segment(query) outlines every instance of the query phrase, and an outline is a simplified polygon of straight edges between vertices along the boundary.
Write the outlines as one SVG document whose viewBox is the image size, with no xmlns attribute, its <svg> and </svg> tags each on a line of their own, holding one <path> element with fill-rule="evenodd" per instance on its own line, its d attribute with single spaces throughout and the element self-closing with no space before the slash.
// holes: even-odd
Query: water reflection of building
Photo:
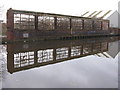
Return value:
<svg viewBox="0 0 120 90">
<path fill-rule="evenodd" d="M 109 39 L 92 39 L 88 40 L 77 40 L 71 41 L 73 40 L 59 41 L 45 41 L 29 43 L 9 44 L 7 47 L 8 55 L 7 60 L 8 71 L 11 73 L 15 72 L 32 68 L 37 67 L 43 66 L 45 65 L 52 64 L 65 61 L 74 59 L 75 58 L 83 57 L 89 55 L 93 55 L 99 53 L 105 52 L 108 51 L 108 45 Z"/>
<path fill-rule="evenodd" d="M 120 42 L 118 41 L 114 42 L 110 42 L 108 46 L 108 51 L 100 53 L 95 54 L 100 57 L 111 58 L 115 58 L 119 52 L 120 51 L 120 47 L 118 46 L 120 46 Z"/>
<path fill-rule="evenodd" d="M 113 58 L 115 58 L 118 53 L 119 53 L 120 49 L 120 42 L 116 41 L 117 42 L 111 42 L 109 45 L 109 50 L 106 52 Z"/>
</svg>

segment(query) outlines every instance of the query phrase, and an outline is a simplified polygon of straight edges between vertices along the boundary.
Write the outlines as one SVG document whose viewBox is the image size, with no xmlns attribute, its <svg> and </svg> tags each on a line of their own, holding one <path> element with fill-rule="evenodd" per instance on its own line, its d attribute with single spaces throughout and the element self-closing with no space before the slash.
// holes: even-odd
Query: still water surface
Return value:
<svg viewBox="0 0 120 90">
<path fill-rule="evenodd" d="M 108 38 L 97 38 L 76 40 L 52 41 L 44 41 L 29 43 L 17 43 L 13 44 L 3 45 L 0 46 L 1 50 L 1 55 L 2 71 L 2 87 L 5 88 L 117 88 L 118 86 L 118 55 L 119 51 L 118 47 L 120 43 L 119 37 L 114 37 Z"/>
</svg>

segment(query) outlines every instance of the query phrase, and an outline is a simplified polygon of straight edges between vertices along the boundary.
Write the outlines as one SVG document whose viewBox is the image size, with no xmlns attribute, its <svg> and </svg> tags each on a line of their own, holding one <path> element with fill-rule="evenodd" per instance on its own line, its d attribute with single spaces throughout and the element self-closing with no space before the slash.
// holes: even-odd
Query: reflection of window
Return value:
<svg viewBox="0 0 120 90">
<path fill-rule="evenodd" d="M 72 30 L 79 30 L 83 29 L 82 26 L 82 19 L 80 18 L 73 18 L 72 21 Z"/>
<path fill-rule="evenodd" d="M 74 46 L 76 47 L 71 47 L 71 56 L 79 56 L 81 53 L 81 46 Z"/>
<path fill-rule="evenodd" d="M 102 24 L 102 30 L 108 30 L 109 27 L 107 26 L 109 25 L 108 21 L 103 21 Z"/>
<path fill-rule="evenodd" d="M 57 60 L 65 58 L 69 57 L 68 56 L 68 48 L 60 48 L 56 49 L 56 58 Z"/>
<path fill-rule="evenodd" d="M 14 14 L 14 29 L 35 29 L 35 21 L 33 20 L 35 20 L 33 15 L 27 14 Z"/>
<path fill-rule="evenodd" d="M 22 53 L 18 53 L 14 54 L 14 68 L 17 68 L 26 66 L 34 64 L 34 52 L 26 52 Z"/>
<path fill-rule="evenodd" d="M 62 30 L 69 30 L 70 28 L 70 21 L 68 17 L 57 17 L 57 29 Z"/>
<path fill-rule="evenodd" d="M 91 30 L 93 26 L 91 25 L 93 25 L 93 21 L 90 19 L 85 19 L 84 22 L 84 29 L 87 30 Z"/>
<path fill-rule="evenodd" d="M 101 50 L 104 51 L 102 50 L 107 50 L 108 44 L 107 42 L 103 42 L 105 43 L 101 43 Z"/>
<path fill-rule="evenodd" d="M 95 20 L 94 23 L 94 29 L 97 30 L 101 30 L 101 21 L 97 20 Z"/>
<path fill-rule="evenodd" d="M 84 45 L 83 48 L 83 54 L 87 54 L 91 53 L 91 52 L 92 48 L 91 50 L 92 46 L 90 45 Z"/>
<path fill-rule="evenodd" d="M 97 52 L 101 51 L 101 44 L 99 43 L 95 43 L 97 44 L 93 44 L 93 52 Z"/>
<path fill-rule="evenodd" d="M 46 62 L 54 60 L 53 59 L 53 49 L 49 49 L 45 50 L 39 50 L 38 53 L 38 63 Z"/>
<path fill-rule="evenodd" d="M 38 16 L 38 29 L 41 30 L 53 30 L 54 28 L 54 17 L 49 15 L 42 15 Z"/>
</svg>

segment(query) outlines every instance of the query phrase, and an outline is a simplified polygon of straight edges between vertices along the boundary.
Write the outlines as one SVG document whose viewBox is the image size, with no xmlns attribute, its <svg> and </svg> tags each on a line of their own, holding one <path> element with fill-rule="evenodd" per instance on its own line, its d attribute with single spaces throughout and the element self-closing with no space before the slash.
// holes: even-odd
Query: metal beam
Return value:
<svg viewBox="0 0 120 90">
<path fill-rule="evenodd" d="M 86 15 L 86 14 L 90 12 L 88 11 L 86 12 L 82 15 L 80 16 L 82 17 Z"/>
<path fill-rule="evenodd" d="M 98 11 L 95 11 L 88 16 L 89 18 Z"/>
<path fill-rule="evenodd" d="M 108 10 L 110 11 L 107 11 L 104 15 L 99 18 L 102 19 L 113 10 Z"/>
<path fill-rule="evenodd" d="M 91 18 L 94 18 L 102 12 L 103 11 L 100 11 Z"/>
</svg>

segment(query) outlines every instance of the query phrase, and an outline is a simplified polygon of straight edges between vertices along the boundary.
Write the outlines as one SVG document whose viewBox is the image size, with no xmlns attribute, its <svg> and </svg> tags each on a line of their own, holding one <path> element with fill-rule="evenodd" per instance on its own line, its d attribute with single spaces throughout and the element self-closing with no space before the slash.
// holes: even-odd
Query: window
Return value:
<svg viewBox="0 0 120 90">
<path fill-rule="evenodd" d="M 25 52 L 21 53 L 18 53 L 14 54 L 14 68 L 17 68 L 26 66 L 34 64 L 34 52 Z"/>
<path fill-rule="evenodd" d="M 82 26 L 83 26 L 82 23 L 82 19 L 78 18 L 72 18 L 72 30 L 82 30 L 83 29 Z"/>
<path fill-rule="evenodd" d="M 39 50 L 38 53 L 38 63 L 48 62 L 53 60 L 53 49 L 48 49 L 46 50 Z"/>
<path fill-rule="evenodd" d="M 63 58 L 68 58 L 68 48 L 59 48 L 57 49 L 56 50 L 56 60 L 65 59 Z"/>
<path fill-rule="evenodd" d="M 54 30 L 54 17 L 53 17 L 49 15 L 41 15 L 39 16 L 38 17 L 38 30 Z"/>
<path fill-rule="evenodd" d="M 30 14 L 14 14 L 14 29 L 29 29 L 27 30 L 31 29 L 35 29 L 35 22 L 34 15 Z"/>
<path fill-rule="evenodd" d="M 81 53 L 81 46 L 74 46 L 76 47 L 71 47 L 71 56 L 79 56 Z"/>
</svg>

